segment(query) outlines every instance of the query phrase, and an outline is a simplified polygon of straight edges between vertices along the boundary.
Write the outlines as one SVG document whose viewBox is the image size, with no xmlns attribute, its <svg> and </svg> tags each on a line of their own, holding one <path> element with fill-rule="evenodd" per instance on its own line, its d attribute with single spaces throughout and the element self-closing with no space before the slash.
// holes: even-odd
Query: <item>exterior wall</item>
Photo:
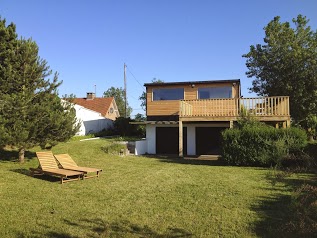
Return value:
<svg viewBox="0 0 317 238">
<path fill-rule="evenodd" d="M 104 129 L 104 128 L 108 128 L 113 126 L 113 121 L 102 116 L 98 113 L 78 105 L 74 105 L 74 109 L 76 110 L 76 116 L 78 120 L 79 120 L 81 124 L 79 132 L 76 134 L 80 135 L 84 135 L 95 132 L 98 132 Z"/>
<path fill-rule="evenodd" d="M 227 122 L 222 122 L 220 123 L 202 123 L 188 124 L 184 123 L 183 126 L 187 128 L 187 155 L 196 155 L 196 127 L 225 127 L 229 128 L 231 123 Z M 156 128 L 159 127 L 178 127 L 178 125 L 154 125 L 148 124 L 150 125 L 146 125 L 146 135 L 147 149 L 147 153 L 152 154 L 156 154 Z"/>
<path fill-rule="evenodd" d="M 232 98 L 238 98 L 239 96 L 240 84 L 233 85 L 232 83 L 207 83 L 205 84 L 198 84 L 193 87 L 189 84 L 183 85 L 177 85 L 155 86 L 148 86 L 146 92 L 147 112 L 147 116 L 171 115 L 179 115 L 179 107 L 180 105 L 178 100 L 172 100 L 152 101 L 152 90 L 160 88 L 184 88 L 184 100 L 191 100 L 198 99 L 198 88 L 211 87 L 219 87 L 232 86 Z"/>
<path fill-rule="evenodd" d="M 117 106 L 115 104 L 113 99 L 113 102 L 111 103 L 107 112 L 106 118 L 107 118 L 114 121 L 114 119 L 115 121 L 117 117 L 119 117 Z M 111 109 L 112 107 L 113 111 L 111 113 Z"/>
<path fill-rule="evenodd" d="M 189 125 L 185 127 L 187 127 L 187 154 L 190 155 L 195 155 L 196 153 L 196 137 L 195 126 L 193 125 Z"/>
<path fill-rule="evenodd" d="M 140 155 L 148 153 L 147 150 L 147 144 L 148 144 L 147 140 L 142 140 L 140 141 L 136 141 L 135 144 L 135 155 Z"/>
<path fill-rule="evenodd" d="M 150 154 L 156 154 L 156 126 L 154 125 L 146 125 L 146 134 L 147 148 L 147 152 Z"/>
</svg>

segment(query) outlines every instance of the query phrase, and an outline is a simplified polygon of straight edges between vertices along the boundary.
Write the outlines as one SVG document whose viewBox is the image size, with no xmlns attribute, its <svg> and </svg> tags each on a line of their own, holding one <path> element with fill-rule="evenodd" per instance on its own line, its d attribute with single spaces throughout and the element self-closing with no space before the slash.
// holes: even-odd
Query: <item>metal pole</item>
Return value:
<svg viewBox="0 0 317 238">
<path fill-rule="evenodd" d="M 124 62 L 124 92 L 125 108 L 125 118 L 127 118 L 127 90 L 126 75 L 126 65 Z"/>
</svg>

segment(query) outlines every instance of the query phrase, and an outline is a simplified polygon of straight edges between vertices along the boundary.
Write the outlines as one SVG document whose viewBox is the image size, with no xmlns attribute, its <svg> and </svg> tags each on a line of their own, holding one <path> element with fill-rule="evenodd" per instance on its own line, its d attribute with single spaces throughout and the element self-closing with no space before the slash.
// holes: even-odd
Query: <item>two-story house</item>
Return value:
<svg viewBox="0 0 317 238">
<path fill-rule="evenodd" d="M 231 128 L 238 119 L 242 110 L 246 111 L 261 121 L 269 123 L 275 126 L 282 125 L 286 127 L 290 125 L 289 100 L 287 96 L 253 98 L 245 98 L 241 97 L 241 90 L 240 79 L 235 80 L 202 81 L 182 82 L 156 83 L 148 83 L 144 85 L 146 88 L 146 114 L 147 118 L 146 125 L 146 152 L 150 154 L 178 154 L 179 156 L 190 155 L 220 154 L 220 145 L 221 131 L 227 128 Z"/>
</svg>

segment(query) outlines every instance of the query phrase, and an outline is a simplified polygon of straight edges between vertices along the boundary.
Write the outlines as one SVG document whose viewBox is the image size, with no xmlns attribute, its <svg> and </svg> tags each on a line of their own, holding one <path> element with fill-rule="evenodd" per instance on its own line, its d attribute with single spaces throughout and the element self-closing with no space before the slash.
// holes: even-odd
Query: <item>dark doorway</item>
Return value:
<svg viewBox="0 0 317 238">
<path fill-rule="evenodd" d="M 179 128 L 177 127 L 156 127 L 156 153 L 159 154 L 179 154 Z M 187 129 L 185 126 L 183 129 L 183 145 L 184 155 L 187 154 Z"/>
<path fill-rule="evenodd" d="M 196 154 L 199 155 L 216 155 L 220 154 L 221 138 L 221 132 L 227 128 L 219 127 L 196 127 Z"/>
</svg>

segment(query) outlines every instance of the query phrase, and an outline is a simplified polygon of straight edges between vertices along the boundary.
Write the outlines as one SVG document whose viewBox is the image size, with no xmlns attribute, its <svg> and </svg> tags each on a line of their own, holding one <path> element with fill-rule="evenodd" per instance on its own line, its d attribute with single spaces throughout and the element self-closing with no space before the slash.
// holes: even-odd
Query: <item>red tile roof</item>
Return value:
<svg viewBox="0 0 317 238">
<path fill-rule="evenodd" d="M 106 117 L 108 110 L 111 104 L 114 99 L 113 97 L 108 97 L 110 98 L 96 98 L 92 99 L 80 98 L 75 98 L 73 101 L 73 103 L 77 104 L 93 111 L 98 112 L 103 116 Z"/>
</svg>

